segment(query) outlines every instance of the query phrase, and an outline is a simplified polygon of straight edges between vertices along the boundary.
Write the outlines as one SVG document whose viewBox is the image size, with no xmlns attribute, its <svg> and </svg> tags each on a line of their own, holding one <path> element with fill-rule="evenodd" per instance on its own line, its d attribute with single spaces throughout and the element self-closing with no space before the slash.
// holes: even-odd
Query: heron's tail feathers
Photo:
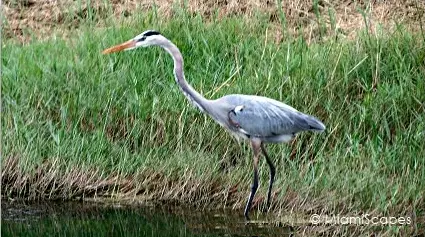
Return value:
<svg viewBox="0 0 425 237">
<path fill-rule="evenodd" d="M 318 119 L 312 116 L 308 115 L 306 119 L 307 122 L 310 127 L 310 130 L 319 132 L 323 132 L 326 128 L 324 124 Z"/>
</svg>

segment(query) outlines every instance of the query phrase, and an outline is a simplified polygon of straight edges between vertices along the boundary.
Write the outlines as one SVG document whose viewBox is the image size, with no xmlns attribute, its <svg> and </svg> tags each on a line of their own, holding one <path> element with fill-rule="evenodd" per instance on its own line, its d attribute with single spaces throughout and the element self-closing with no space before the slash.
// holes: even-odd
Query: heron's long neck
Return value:
<svg viewBox="0 0 425 237">
<path fill-rule="evenodd" d="M 184 95 L 188 98 L 190 102 L 204 112 L 207 109 L 209 100 L 208 100 L 195 90 L 185 79 L 183 68 L 183 58 L 181 53 L 179 50 L 172 42 L 168 41 L 167 43 L 161 46 L 173 57 L 174 63 L 174 73 L 175 79 L 182 91 Z"/>
</svg>

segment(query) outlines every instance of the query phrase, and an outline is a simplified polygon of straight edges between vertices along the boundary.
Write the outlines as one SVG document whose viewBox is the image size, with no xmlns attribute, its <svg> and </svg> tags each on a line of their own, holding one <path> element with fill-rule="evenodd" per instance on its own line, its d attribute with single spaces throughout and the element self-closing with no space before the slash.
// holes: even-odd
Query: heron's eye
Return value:
<svg viewBox="0 0 425 237">
<path fill-rule="evenodd" d="M 137 42 L 141 42 L 145 40 L 146 38 L 146 36 L 145 36 L 141 37 L 141 38 L 137 40 Z"/>
</svg>

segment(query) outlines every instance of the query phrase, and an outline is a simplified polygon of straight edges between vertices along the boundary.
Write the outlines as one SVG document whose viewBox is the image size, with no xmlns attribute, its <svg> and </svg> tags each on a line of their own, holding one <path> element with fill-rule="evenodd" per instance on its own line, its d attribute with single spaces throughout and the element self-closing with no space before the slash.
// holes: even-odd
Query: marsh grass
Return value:
<svg viewBox="0 0 425 237">
<path fill-rule="evenodd" d="M 190 106 L 175 84 L 172 72 L 172 59 L 160 48 L 149 48 L 109 55 L 99 53 L 105 48 L 129 39 L 146 29 L 158 29 L 181 49 L 184 56 L 187 79 L 196 89 L 210 99 L 233 93 L 264 95 L 284 102 L 302 111 L 320 117 L 328 127 L 323 134 L 304 133 L 289 145 L 270 145 L 268 150 L 278 168 L 272 210 L 277 215 L 290 212 L 301 213 L 370 213 L 380 215 L 423 216 L 425 183 L 424 108 L 425 95 L 424 40 L 418 35 L 407 31 L 401 26 L 391 32 L 361 33 L 352 41 L 331 39 L 309 45 L 303 38 L 289 38 L 277 44 L 267 32 L 267 18 L 244 19 L 233 17 L 205 22 L 201 16 L 178 11 L 175 17 L 165 20 L 158 19 L 152 10 L 120 25 L 112 24 L 102 29 L 82 26 L 65 40 L 59 38 L 22 45 L 11 40 L 2 43 L 2 148 L 2 197 L 66 199 L 104 196 L 120 198 L 141 198 L 187 202 L 200 206 L 243 208 L 252 177 L 250 148 L 239 144 L 209 118 Z M 269 175 L 266 163 L 261 162 L 261 186 L 254 202 L 254 208 L 260 208 L 264 199 Z"/>
</svg>

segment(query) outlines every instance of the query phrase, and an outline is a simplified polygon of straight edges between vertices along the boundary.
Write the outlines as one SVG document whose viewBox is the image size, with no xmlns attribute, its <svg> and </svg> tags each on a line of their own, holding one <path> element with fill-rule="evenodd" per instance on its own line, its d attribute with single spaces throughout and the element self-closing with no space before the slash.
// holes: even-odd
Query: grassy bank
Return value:
<svg viewBox="0 0 425 237">
<path fill-rule="evenodd" d="M 107 28 L 82 27 L 65 39 L 53 39 L 22 45 L 10 40 L 2 43 L 2 129 L 3 143 L 2 172 L 2 197 L 66 199 L 105 196 L 187 202 L 200 206 L 243 208 L 252 177 L 250 148 L 236 142 L 210 119 L 189 105 L 173 81 L 171 58 L 158 47 L 104 56 L 99 53 L 106 47 L 126 40 L 147 29 L 158 29 L 180 47 L 185 59 L 186 76 L 196 89 L 209 98 L 235 93 L 264 95 L 287 103 L 303 112 L 316 115 L 328 126 L 324 134 L 302 134 L 290 145 L 271 145 L 268 150 L 278 168 L 272 210 L 277 215 L 288 213 L 366 213 L 401 216 L 423 215 L 425 182 L 424 109 L 425 93 L 424 42 L 420 35 L 408 32 L 401 26 L 392 32 L 362 33 L 354 40 L 330 40 L 309 44 L 302 38 L 287 38 L 277 42 L 267 18 L 260 14 L 255 18 L 230 17 L 206 22 L 200 17 L 182 13 L 168 20 L 158 19 L 152 11 L 124 24 L 110 23 Z M 260 168 L 261 184 L 253 208 L 260 208 L 266 193 L 268 169 L 263 161 Z"/>
</svg>

